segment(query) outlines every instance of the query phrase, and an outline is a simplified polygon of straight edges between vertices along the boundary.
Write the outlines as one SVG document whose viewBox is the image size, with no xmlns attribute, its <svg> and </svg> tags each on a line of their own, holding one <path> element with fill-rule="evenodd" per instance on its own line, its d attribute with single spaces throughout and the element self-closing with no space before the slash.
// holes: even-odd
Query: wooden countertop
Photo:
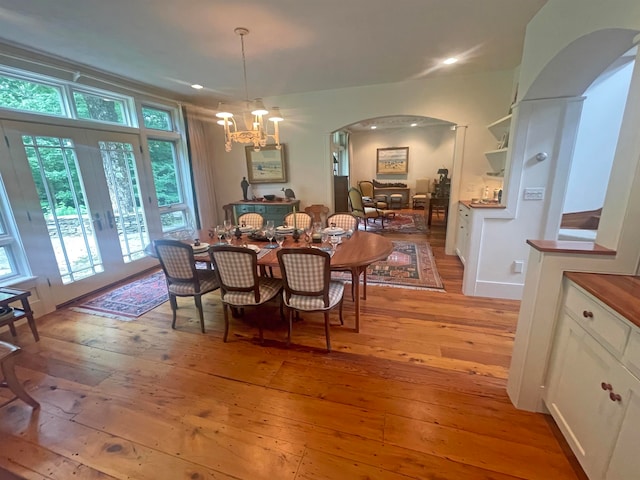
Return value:
<svg viewBox="0 0 640 480">
<path fill-rule="evenodd" d="M 506 206 L 496 202 L 491 201 L 486 203 L 475 203 L 470 200 L 460 200 L 460 204 L 461 203 L 467 207 L 470 208 L 506 208 Z"/>
<path fill-rule="evenodd" d="M 565 272 L 564 275 L 608 306 L 624 317 L 636 326 L 640 327 L 640 277 L 628 275 L 623 275 L 592 273 Z"/>
</svg>

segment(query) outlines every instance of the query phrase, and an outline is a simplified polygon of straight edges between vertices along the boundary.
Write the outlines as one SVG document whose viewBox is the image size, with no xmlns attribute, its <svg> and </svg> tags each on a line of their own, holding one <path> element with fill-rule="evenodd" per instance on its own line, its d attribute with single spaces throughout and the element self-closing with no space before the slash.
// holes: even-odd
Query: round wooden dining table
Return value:
<svg viewBox="0 0 640 480">
<path fill-rule="evenodd" d="M 377 261 L 385 260 L 393 251 L 393 245 L 391 241 L 381 235 L 357 230 L 350 238 L 343 237 L 331 259 L 331 270 L 349 270 L 355 279 L 354 288 L 355 331 L 359 333 L 360 323 L 360 276 L 366 276 L 366 270 L 368 266 Z M 278 267 L 277 252 L 278 248 L 274 248 L 258 259 L 258 265 L 262 267 Z M 305 248 L 308 246 L 301 237 L 297 243 L 289 234 L 285 240 L 283 247 L 296 247 Z M 250 243 L 263 247 L 262 242 L 256 242 L 243 236 L 240 240 L 234 239 L 233 244 Z M 216 241 L 209 238 L 209 230 L 202 230 L 200 240 L 214 242 Z M 366 283 L 364 283 L 362 297 L 366 300 Z M 195 259 L 203 260 L 205 259 L 203 255 L 197 255 Z"/>
</svg>

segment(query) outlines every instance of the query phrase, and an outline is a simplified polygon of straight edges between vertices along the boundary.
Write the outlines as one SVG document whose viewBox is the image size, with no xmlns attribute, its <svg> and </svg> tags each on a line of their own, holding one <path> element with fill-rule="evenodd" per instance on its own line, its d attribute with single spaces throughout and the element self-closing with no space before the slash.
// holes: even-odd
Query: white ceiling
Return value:
<svg viewBox="0 0 640 480">
<path fill-rule="evenodd" d="M 173 92 L 182 99 L 210 105 L 221 96 L 244 99 L 240 39 L 233 31 L 238 26 L 249 28 L 250 34 L 245 38 L 249 97 L 259 97 L 394 82 L 428 76 L 511 69 L 519 65 L 526 24 L 547 0 L 266 0 L 253 2 L 237 0 L 3 0 L 0 4 L 0 41 L 40 51 Z M 440 66 L 439 62 L 450 56 L 461 57 L 460 63 L 448 67 Z M 200 83 L 206 88 L 198 92 L 189 87 L 193 83 Z"/>
</svg>

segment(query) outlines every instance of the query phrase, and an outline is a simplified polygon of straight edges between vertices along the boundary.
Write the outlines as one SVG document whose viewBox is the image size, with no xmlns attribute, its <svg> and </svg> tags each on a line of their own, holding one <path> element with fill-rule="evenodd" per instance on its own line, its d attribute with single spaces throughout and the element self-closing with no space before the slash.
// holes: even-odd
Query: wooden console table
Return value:
<svg viewBox="0 0 640 480">
<path fill-rule="evenodd" d="M 13 315 L 0 319 L 0 326 L 8 325 L 13 337 L 17 336 L 17 332 L 14 323 L 15 321 L 26 317 L 29 326 L 36 341 L 40 341 L 32 311 L 29 304 L 28 298 L 32 293 L 29 291 L 21 290 L 4 287 L 0 289 L 0 306 L 5 307 L 14 302 L 20 301 L 23 308 L 13 308 Z"/>
<path fill-rule="evenodd" d="M 238 217 L 245 213 L 258 213 L 262 215 L 265 221 L 272 220 L 276 226 L 282 225 L 284 218 L 287 214 L 292 213 L 294 206 L 299 213 L 300 209 L 300 200 L 293 200 L 291 201 L 240 201 L 231 203 L 233 210 L 233 218 L 229 219 L 235 223 Z"/>
</svg>

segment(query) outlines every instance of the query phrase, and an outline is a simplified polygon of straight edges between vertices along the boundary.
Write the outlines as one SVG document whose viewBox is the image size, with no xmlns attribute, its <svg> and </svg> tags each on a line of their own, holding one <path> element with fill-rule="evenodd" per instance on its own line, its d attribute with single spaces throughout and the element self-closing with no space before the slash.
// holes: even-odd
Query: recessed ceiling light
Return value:
<svg viewBox="0 0 640 480">
<path fill-rule="evenodd" d="M 413 127 L 417 126 L 417 123 L 413 123 L 409 126 Z"/>
<path fill-rule="evenodd" d="M 450 65 L 455 63 L 459 60 L 457 58 L 451 57 L 443 61 L 443 64 Z"/>
<path fill-rule="evenodd" d="M 372 125 L 370 128 L 373 130 L 375 130 L 377 127 L 378 126 Z"/>
<path fill-rule="evenodd" d="M 204 87 L 202 85 L 198 84 L 195 84 L 191 85 L 191 87 L 197 90 L 203 89 Z"/>
</svg>

